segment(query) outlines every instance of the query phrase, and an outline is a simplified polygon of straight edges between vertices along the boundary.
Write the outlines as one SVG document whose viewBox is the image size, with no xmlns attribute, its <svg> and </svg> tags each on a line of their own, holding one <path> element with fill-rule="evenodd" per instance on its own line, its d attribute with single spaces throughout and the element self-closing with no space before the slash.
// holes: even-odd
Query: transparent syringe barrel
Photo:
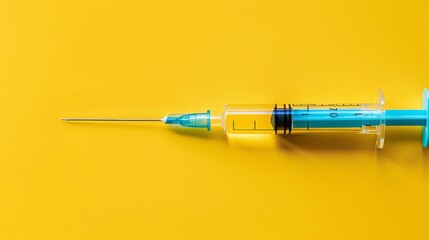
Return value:
<svg viewBox="0 0 429 240">
<path fill-rule="evenodd" d="M 384 141 L 384 134 L 385 118 L 383 93 L 379 91 L 377 103 L 371 104 L 288 104 L 267 104 L 249 105 L 245 104 L 237 105 L 227 105 L 222 116 L 222 124 L 227 134 L 287 134 L 310 133 L 346 133 L 377 134 L 377 146 L 382 148 Z"/>
</svg>

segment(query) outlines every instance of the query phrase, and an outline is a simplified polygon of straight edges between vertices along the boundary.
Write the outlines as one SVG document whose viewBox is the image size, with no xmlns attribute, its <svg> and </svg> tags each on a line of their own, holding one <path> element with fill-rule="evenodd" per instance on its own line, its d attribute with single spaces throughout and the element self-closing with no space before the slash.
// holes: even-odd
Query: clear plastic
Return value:
<svg viewBox="0 0 429 240">
<path fill-rule="evenodd" d="M 377 146 L 382 149 L 384 142 L 385 123 L 384 100 L 383 92 L 379 90 L 376 103 L 370 104 L 353 103 L 335 104 L 255 104 L 225 105 L 225 111 L 220 115 L 215 115 L 211 116 L 212 126 L 222 126 L 227 134 L 295 134 L 318 133 L 341 133 L 374 134 L 377 136 Z"/>
</svg>

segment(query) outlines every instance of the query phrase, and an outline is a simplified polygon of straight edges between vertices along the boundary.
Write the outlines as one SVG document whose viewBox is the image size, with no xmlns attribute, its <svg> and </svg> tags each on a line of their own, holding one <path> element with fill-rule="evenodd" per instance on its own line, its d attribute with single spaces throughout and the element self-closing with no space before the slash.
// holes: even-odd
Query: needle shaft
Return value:
<svg viewBox="0 0 429 240">
<path fill-rule="evenodd" d="M 155 122 L 162 121 L 161 119 L 151 118 L 64 118 L 61 120 L 66 121 L 94 121 L 113 122 Z"/>
</svg>

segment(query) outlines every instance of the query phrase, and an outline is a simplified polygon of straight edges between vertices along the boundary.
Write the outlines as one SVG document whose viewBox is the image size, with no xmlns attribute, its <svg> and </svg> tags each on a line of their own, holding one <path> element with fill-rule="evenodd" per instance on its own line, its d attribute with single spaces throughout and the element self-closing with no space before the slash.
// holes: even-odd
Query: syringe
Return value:
<svg viewBox="0 0 429 240">
<path fill-rule="evenodd" d="M 222 127 L 226 134 L 290 134 L 313 133 L 347 133 L 374 134 L 377 138 L 376 144 L 378 148 L 383 148 L 385 135 L 385 126 L 423 126 L 422 143 L 426 148 L 429 142 L 429 121 L 428 102 L 429 94 L 428 90 L 424 88 L 422 109 L 414 110 L 385 110 L 384 96 L 382 90 L 378 91 L 376 103 L 369 104 L 359 103 L 325 104 L 256 104 L 226 105 L 224 111 L 217 115 L 212 115 L 210 111 L 202 113 L 170 114 L 162 118 L 130 118 L 126 119 L 110 118 L 64 118 L 63 121 L 119 121 L 124 122 L 128 121 L 137 122 L 159 121 L 171 126 L 194 128 L 203 128 L 210 131 L 211 127 Z"/>
</svg>

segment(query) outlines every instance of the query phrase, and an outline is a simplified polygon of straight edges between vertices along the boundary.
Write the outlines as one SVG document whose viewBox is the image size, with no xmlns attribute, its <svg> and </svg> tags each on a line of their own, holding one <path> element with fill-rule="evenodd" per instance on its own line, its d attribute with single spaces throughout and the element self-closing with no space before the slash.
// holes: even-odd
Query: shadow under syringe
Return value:
<svg viewBox="0 0 429 240">
<path fill-rule="evenodd" d="M 428 149 L 421 147 L 421 130 L 417 128 L 403 128 L 387 127 L 384 142 L 384 148 L 379 150 L 375 145 L 376 135 L 356 134 L 322 133 L 318 134 L 302 134 L 282 135 L 278 135 L 279 143 L 279 148 L 287 150 L 292 150 L 296 148 L 312 151 L 348 151 L 352 150 L 361 151 L 363 150 L 370 151 L 378 150 L 378 152 L 386 154 L 393 149 L 396 151 L 401 148 L 405 148 L 411 146 L 419 146 L 425 154 L 429 154 Z"/>
<path fill-rule="evenodd" d="M 375 149 L 375 136 L 362 135 L 354 134 L 338 134 L 328 133 L 330 134 L 322 133 L 318 134 L 306 134 L 278 135 L 279 148 L 283 150 L 292 151 L 298 149 L 309 151 L 345 151 L 356 150 L 358 151 Z"/>
<path fill-rule="evenodd" d="M 225 141 L 227 140 L 227 136 L 222 129 L 213 129 L 209 131 L 205 129 L 201 129 L 183 128 L 179 128 L 171 127 L 169 130 L 174 132 L 185 137 L 189 136 L 190 137 L 200 138 L 205 139 L 218 140 Z"/>
</svg>

